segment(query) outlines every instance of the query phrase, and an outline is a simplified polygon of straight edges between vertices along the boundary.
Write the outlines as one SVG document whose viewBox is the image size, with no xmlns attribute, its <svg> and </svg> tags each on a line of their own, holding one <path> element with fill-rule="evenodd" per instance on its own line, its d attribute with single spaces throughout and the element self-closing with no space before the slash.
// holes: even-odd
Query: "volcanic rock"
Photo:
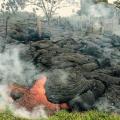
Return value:
<svg viewBox="0 0 120 120">
<path fill-rule="evenodd" d="M 88 36 L 84 36 L 74 40 L 75 39 L 70 37 L 63 40 L 56 41 L 52 40 L 48 41 L 44 40 L 36 42 L 31 42 L 31 49 L 26 51 L 27 53 L 23 51 L 21 54 L 21 58 L 23 59 L 32 61 L 42 72 L 47 72 L 46 77 L 48 78 L 45 84 L 45 90 L 44 92 L 46 96 L 46 101 L 47 99 L 50 103 L 57 104 L 62 104 L 64 103 L 68 105 L 70 109 L 79 111 L 88 110 L 94 108 L 96 103 L 103 97 L 107 99 L 110 103 L 112 105 L 119 111 L 120 107 L 119 103 L 120 99 L 120 94 L 119 96 L 120 91 L 119 86 L 120 88 L 120 46 L 119 41 L 120 37 L 115 35 L 110 34 L 98 35 L 92 34 Z M 23 87 L 16 85 L 13 86 L 15 87 L 11 87 L 11 96 L 15 101 L 18 106 L 23 106 L 30 110 L 34 109 L 34 107 L 39 106 L 42 102 L 36 99 L 36 95 L 32 93 L 30 88 Z M 40 97 L 41 92 L 38 92 Z M 49 111 L 48 107 L 45 108 Z"/>
<path fill-rule="evenodd" d="M 51 75 L 48 75 L 48 81 L 46 84 L 46 93 L 49 101 L 53 102 L 54 103 L 59 103 L 66 102 L 71 105 L 72 108 L 75 108 L 72 106 L 80 106 L 79 110 L 86 110 L 92 108 L 99 97 L 105 96 L 108 100 L 109 98 L 106 96 L 112 96 L 112 92 L 107 92 L 111 87 L 112 85 L 119 86 L 120 84 L 120 77 L 119 73 L 120 69 L 119 70 L 120 62 L 120 46 L 119 41 L 120 37 L 115 35 L 109 34 L 98 35 L 90 34 L 92 35 L 80 37 L 80 39 L 75 40 L 72 38 L 61 40 L 54 42 L 54 40 L 48 41 L 41 41 L 32 43 L 33 56 L 33 60 L 36 65 L 37 65 L 41 64 L 43 68 L 44 66 L 44 71 L 51 71 Z M 67 74 L 68 74 L 66 79 L 64 82 L 60 82 L 62 81 L 60 77 L 64 75 L 59 71 L 62 71 Z M 114 99 L 111 100 L 116 102 L 115 99 L 116 99 L 120 100 L 119 95 L 115 95 Z M 90 95 L 89 99 L 93 101 L 94 102 L 87 101 L 88 99 L 86 98 Z M 118 109 L 120 108 L 119 104 L 115 105 Z M 114 88 L 117 92 L 120 92 L 116 87 Z M 93 104 L 89 104 L 89 102 L 91 103 Z"/>
</svg>

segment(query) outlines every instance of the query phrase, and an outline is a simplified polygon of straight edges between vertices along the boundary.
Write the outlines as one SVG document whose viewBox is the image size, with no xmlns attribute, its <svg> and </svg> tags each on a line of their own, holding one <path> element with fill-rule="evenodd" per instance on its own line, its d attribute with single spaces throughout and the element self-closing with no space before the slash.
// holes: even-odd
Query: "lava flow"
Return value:
<svg viewBox="0 0 120 120">
<path fill-rule="evenodd" d="M 46 96 L 45 91 L 45 87 L 44 87 L 47 80 L 48 79 L 44 76 L 41 76 L 39 80 L 36 81 L 32 88 L 29 89 L 24 87 L 13 85 L 12 84 L 11 91 L 11 96 L 15 101 L 16 105 L 20 107 L 25 107 L 26 109 L 31 111 L 32 110 L 36 107 L 42 105 L 46 108 L 45 109 L 52 111 L 57 111 L 61 109 L 69 109 L 68 105 L 66 103 L 60 104 L 56 104 L 49 102 Z M 19 94 L 18 96 L 16 95 Z M 16 100 L 15 98 L 16 96 Z"/>
</svg>

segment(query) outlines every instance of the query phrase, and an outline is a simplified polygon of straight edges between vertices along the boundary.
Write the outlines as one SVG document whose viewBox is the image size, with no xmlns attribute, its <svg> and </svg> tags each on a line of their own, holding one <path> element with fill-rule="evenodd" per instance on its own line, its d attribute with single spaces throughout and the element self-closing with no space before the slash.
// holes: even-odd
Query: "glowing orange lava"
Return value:
<svg viewBox="0 0 120 120">
<path fill-rule="evenodd" d="M 69 108 L 67 104 L 66 103 L 60 104 L 55 104 L 48 101 L 46 96 L 45 93 L 45 84 L 47 80 L 48 79 L 44 76 L 41 76 L 39 80 L 38 79 L 30 90 L 30 94 L 31 92 L 34 96 L 34 99 L 40 104 L 44 105 L 46 107 L 51 110 L 56 110 L 54 111 L 58 110 L 63 109 L 68 109 Z"/>
</svg>

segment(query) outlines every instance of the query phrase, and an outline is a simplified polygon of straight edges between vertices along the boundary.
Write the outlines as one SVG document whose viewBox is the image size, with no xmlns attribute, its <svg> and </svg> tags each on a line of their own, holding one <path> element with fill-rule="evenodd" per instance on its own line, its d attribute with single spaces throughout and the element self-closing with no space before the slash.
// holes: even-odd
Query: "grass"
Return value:
<svg viewBox="0 0 120 120">
<path fill-rule="evenodd" d="M 7 111 L 5 112 L 1 112 L 0 115 L 0 120 L 26 120 L 28 119 L 20 118 L 13 116 L 11 112 Z"/>
<path fill-rule="evenodd" d="M 73 112 L 75 113 L 69 113 L 65 111 L 61 111 L 52 116 L 47 119 L 48 120 L 120 120 L 120 115 L 114 114 L 104 113 L 102 112 L 92 111 L 81 113 Z M 11 112 L 9 111 L 4 112 L 0 113 L 0 120 L 29 120 L 27 119 L 21 118 L 13 116 Z M 45 119 L 37 119 L 40 120 L 47 120 Z"/>
<path fill-rule="evenodd" d="M 120 116 L 118 115 L 113 114 L 115 115 L 113 115 L 107 114 L 109 113 L 104 113 L 95 111 L 91 111 L 83 113 L 76 113 L 78 112 L 74 113 L 70 113 L 63 111 L 57 113 L 55 113 L 57 114 L 49 118 L 49 120 L 120 120 Z"/>
</svg>

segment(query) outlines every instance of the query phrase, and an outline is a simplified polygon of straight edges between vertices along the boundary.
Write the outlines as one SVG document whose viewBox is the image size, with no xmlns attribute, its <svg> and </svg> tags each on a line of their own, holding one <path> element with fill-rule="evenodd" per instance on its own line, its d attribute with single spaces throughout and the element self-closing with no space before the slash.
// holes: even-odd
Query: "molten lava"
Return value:
<svg viewBox="0 0 120 120">
<path fill-rule="evenodd" d="M 20 107 L 24 107 L 29 110 L 31 111 L 32 110 L 36 107 L 40 105 L 42 105 L 46 108 L 45 109 L 53 111 L 57 111 L 61 109 L 69 109 L 68 105 L 66 103 L 60 104 L 56 104 L 49 102 L 46 96 L 45 91 L 45 84 L 47 80 L 48 79 L 44 76 L 41 76 L 39 80 L 36 81 L 32 88 L 29 89 L 27 88 L 15 85 L 14 84 L 11 88 L 11 94 L 17 93 L 18 94 L 23 94 L 20 98 L 16 100 L 14 99 L 16 103 L 16 105 Z"/>
<path fill-rule="evenodd" d="M 47 78 L 44 76 L 43 76 L 38 80 L 37 80 L 33 87 L 32 87 L 30 91 L 34 96 L 34 100 L 35 98 L 37 102 L 38 100 L 38 103 L 42 104 L 48 108 L 48 109 L 52 110 L 67 109 L 69 108 L 67 104 L 63 103 L 64 104 L 54 104 L 48 101 L 46 96 L 45 93 L 45 86 L 44 88 Z"/>
</svg>

